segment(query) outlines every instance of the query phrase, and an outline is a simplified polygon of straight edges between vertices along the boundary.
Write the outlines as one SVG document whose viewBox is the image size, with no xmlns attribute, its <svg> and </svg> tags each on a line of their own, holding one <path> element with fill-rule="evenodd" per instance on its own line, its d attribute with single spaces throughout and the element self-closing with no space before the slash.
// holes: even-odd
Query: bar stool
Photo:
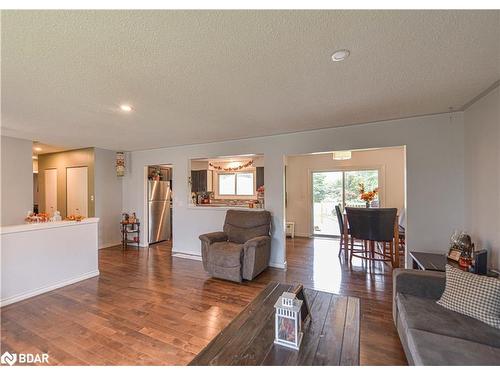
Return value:
<svg viewBox="0 0 500 375">
<path fill-rule="evenodd" d="M 341 206 L 336 204 L 335 209 L 339 226 L 340 234 L 340 239 L 338 256 L 341 256 L 343 250 L 345 255 L 346 260 L 348 256 L 348 242 L 351 241 L 351 246 L 360 249 L 364 249 L 364 241 L 354 241 L 354 239 L 350 238 L 348 226 L 344 227 L 345 225 L 342 213 Z"/>
<path fill-rule="evenodd" d="M 369 245 L 362 250 L 356 249 L 351 244 L 350 253 L 350 261 L 354 257 L 374 261 L 390 262 L 393 268 L 399 267 L 399 235 L 397 219 L 397 208 L 358 208 L 346 207 L 346 216 L 349 227 L 349 232 L 351 239 L 350 244 L 355 239 L 360 240 Z M 382 252 L 374 245 L 379 242 L 382 246 Z"/>
</svg>

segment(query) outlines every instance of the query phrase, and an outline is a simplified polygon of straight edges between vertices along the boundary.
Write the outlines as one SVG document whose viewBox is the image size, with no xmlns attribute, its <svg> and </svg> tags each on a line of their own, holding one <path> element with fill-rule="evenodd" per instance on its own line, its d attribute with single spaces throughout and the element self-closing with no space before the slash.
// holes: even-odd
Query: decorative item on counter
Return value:
<svg viewBox="0 0 500 375">
<path fill-rule="evenodd" d="M 249 201 L 248 204 L 249 209 L 250 208 L 254 208 L 254 206 L 255 202 L 253 201 Z"/>
<path fill-rule="evenodd" d="M 472 254 L 474 250 L 474 245 L 469 235 L 462 231 L 455 231 L 450 238 L 450 250 L 449 248 L 448 258 L 458 262 L 461 267 L 468 268 L 472 263 Z"/>
<path fill-rule="evenodd" d="M 210 198 L 211 196 L 210 192 L 207 192 L 203 194 L 202 203 L 203 204 L 210 204 L 211 202 Z"/>
<path fill-rule="evenodd" d="M 51 223 L 52 222 L 62 221 L 62 217 L 60 213 L 60 211 L 55 211 L 53 216 L 50 219 Z"/>
<path fill-rule="evenodd" d="M 303 301 L 298 299 L 295 293 L 284 292 L 275 304 L 275 338 L 274 343 L 287 347 L 298 350 L 300 346 L 303 335 L 302 328 L 301 310 Z"/>
<path fill-rule="evenodd" d="M 216 165 L 212 164 L 214 163 L 209 162 L 209 168 L 220 171 L 227 171 L 225 172 L 232 171 L 238 171 L 249 167 L 253 165 L 253 160 L 251 160 L 247 162 L 236 167 L 223 168 L 223 167 Z"/>
<path fill-rule="evenodd" d="M 124 176 L 125 172 L 125 160 L 124 153 L 122 152 L 117 152 L 116 155 L 116 172 L 118 177 L 120 177 Z"/>
<path fill-rule="evenodd" d="M 71 214 L 73 215 L 68 215 L 65 220 L 70 221 L 75 221 L 79 222 L 86 218 L 85 217 L 79 214 Z"/>
<path fill-rule="evenodd" d="M 211 192 L 202 192 L 198 193 L 193 193 L 196 195 L 195 204 L 200 205 L 206 204 L 210 204 L 213 196 L 213 193 Z"/>
<path fill-rule="evenodd" d="M 257 190 L 257 194 L 258 198 L 264 198 L 264 196 L 265 188 L 263 184 L 262 186 L 260 186 Z"/>
<path fill-rule="evenodd" d="M 359 183 L 359 189 L 360 199 L 366 202 L 366 208 L 370 208 L 370 205 L 377 195 L 379 191 L 379 188 L 377 187 L 372 191 L 365 191 L 365 187 L 364 183 Z"/>
<path fill-rule="evenodd" d="M 30 224 L 48 222 L 49 220 L 49 216 L 48 214 L 43 212 L 41 213 L 35 214 L 30 211 L 29 211 L 26 218 L 25 219 L 26 222 Z"/>
<path fill-rule="evenodd" d="M 259 208 L 264 208 L 264 200 L 265 186 L 263 185 L 257 189 L 257 193 L 258 203 L 256 207 Z"/>
</svg>

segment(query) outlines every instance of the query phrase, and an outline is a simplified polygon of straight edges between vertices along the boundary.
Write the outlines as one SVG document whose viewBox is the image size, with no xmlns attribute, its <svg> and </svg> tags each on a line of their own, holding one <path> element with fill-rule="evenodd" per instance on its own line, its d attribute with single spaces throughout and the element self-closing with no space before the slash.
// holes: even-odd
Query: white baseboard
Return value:
<svg viewBox="0 0 500 375">
<path fill-rule="evenodd" d="M 300 233 L 296 232 L 295 235 L 295 237 L 306 237 L 308 238 L 312 236 L 308 233 Z M 289 236 L 287 236 L 287 238 L 292 238 Z"/>
<path fill-rule="evenodd" d="M 0 300 L 0 307 L 6 306 L 10 304 L 24 300 L 59 288 L 82 281 L 89 278 L 95 277 L 99 275 L 99 270 L 95 270 L 84 274 L 77 277 L 66 280 L 47 286 L 40 288 L 24 293 L 20 294 Z"/>
<path fill-rule="evenodd" d="M 287 262 L 285 261 L 284 263 L 272 262 L 269 263 L 269 267 L 281 269 L 286 270 L 287 268 Z"/>
<path fill-rule="evenodd" d="M 110 247 L 122 246 L 121 245 L 121 241 L 119 241 L 119 242 L 107 244 L 99 245 L 99 250 L 104 249 Z"/>
<path fill-rule="evenodd" d="M 185 253 L 179 252 L 172 252 L 172 257 L 176 257 L 178 258 L 194 260 L 198 261 L 202 261 L 202 257 L 199 255 Z"/>
</svg>

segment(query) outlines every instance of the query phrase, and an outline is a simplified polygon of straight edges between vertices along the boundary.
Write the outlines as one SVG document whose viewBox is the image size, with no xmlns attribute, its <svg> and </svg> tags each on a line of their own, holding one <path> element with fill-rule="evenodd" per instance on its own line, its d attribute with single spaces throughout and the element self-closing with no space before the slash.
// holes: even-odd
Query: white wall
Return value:
<svg viewBox="0 0 500 375">
<path fill-rule="evenodd" d="M 121 241 L 121 237 L 119 223 L 121 219 L 122 207 L 122 177 L 117 177 L 115 168 L 116 160 L 116 153 L 113 151 L 95 148 L 94 171 L 95 175 L 94 179 L 95 191 L 95 216 L 100 218 L 99 225 L 99 248 L 107 247 L 119 244 Z"/>
<path fill-rule="evenodd" d="M 272 265 L 283 266 L 286 259 L 284 229 L 284 159 L 286 155 L 349 149 L 362 149 L 406 145 L 407 177 L 407 248 L 439 252 L 446 251 L 450 235 L 454 229 L 463 227 L 463 185 L 464 181 L 463 166 L 464 158 L 463 117 L 461 113 L 455 113 L 450 120 L 450 115 L 435 115 L 388 121 L 376 123 L 249 139 L 133 152 L 127 156 L 128 164 L 127 173 L 123 181 L 123 209 L 136 212 L 144 223 L 145 217 L 145 199 L 144 166 L 154 164 L 172 164 L 174 169 L 173 178 L 173 251 L 196 255 L 200 254 L 199 234 L 221 229 L 225 214 L 224 210 L 203 207 L 199 208 L 188 208 L 189 194 L 188 179 L 189 159 L 253 153 L 264 154 L 266 207 L 273 215 Z M 146 236 L 141 232 L 141 242 L 146 244 Z"/>
<path fill-rule="evenodd" d="M 465 227 L 472 236 L 477 248 L 485 248 L 489 250 L 490 260 L 490 265 L 500 270 L 500 124 L 500 88 L 498 87 L 468 108 L 464 113 L 465 135 Z"/>
<path fill-rule="evenodd" d="M 32 151 L 32 141 L 2 136 L 1 137 L 1 220 L 0 225 L 5 226 L 5 225 L 22 224 L 26 216 L 27 212 L 33 210 L 33 174 Z"/>
<path fill-rule="evenodd" d="M 401 211 L 405 206 L 404 187 L 404 147 L 398 147 L 372 150 L 354 151 L 350 160 L 333 160 L 332 154 L 307 155 L 289 156 L 287 160 L 287 199 L 286 220 L 295 222 L 295 234 L 299 236 L 307 236 L 311 235 L 312 206 L 311 171 L 334 170 L 364 168 L 379 169 L 379 177 L 380 197 L 382 201 L 383 207 L 396 207 Z"/>
<path fill-rule="evenodd" d="M 99 275 L 98 266 L 97 239 L 97 218 L 92 218 L 77 222 L 64 221 L 39 225 L 24 224 L 1 228 L 0 239 L 3 248 L 0 254 L 2 267 L 1 280 L 0 305 L 2 306 L 28 298 L 92 277 Z"/>
</svg>

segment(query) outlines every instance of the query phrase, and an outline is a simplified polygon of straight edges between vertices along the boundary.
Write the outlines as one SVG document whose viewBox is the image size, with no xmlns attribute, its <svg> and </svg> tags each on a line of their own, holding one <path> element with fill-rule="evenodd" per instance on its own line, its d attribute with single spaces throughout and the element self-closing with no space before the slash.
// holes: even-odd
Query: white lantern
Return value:
<svg viewBox="0 0 500 375">
<path fill-rule="evenodd" d="M 287 347 L 298 350 L 303 336 L 301 324 L 301 308 L 303 301 L 297 299 L 296 295 L 285 291 L 275 304 L 275 338 L 274 343 Z"/>
</svg>

